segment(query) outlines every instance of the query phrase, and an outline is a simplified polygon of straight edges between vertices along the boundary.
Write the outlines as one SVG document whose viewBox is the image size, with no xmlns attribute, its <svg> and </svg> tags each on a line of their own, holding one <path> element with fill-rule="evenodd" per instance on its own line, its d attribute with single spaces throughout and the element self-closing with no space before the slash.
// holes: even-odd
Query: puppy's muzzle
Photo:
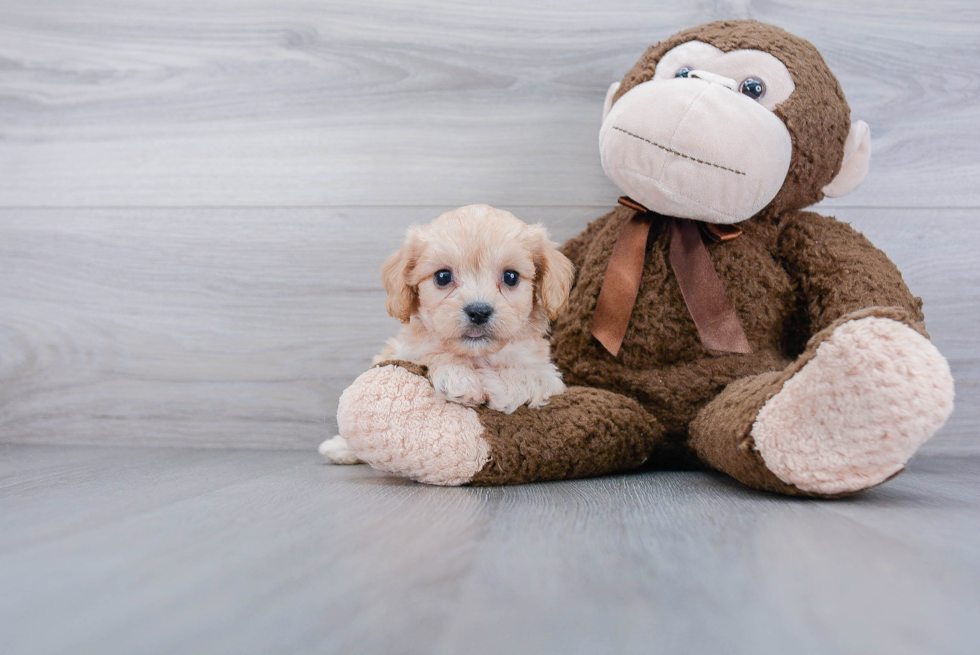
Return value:
<svg viewBox="0 0 980 655">
<path fill-rule="evenodd" d="M 467 316 L 473 325 L 484 325 L 490 318 L 494 311 L 493 306 L 488 303 L 469 303 L 464 308 L 464 312 Z"/>
</svg>

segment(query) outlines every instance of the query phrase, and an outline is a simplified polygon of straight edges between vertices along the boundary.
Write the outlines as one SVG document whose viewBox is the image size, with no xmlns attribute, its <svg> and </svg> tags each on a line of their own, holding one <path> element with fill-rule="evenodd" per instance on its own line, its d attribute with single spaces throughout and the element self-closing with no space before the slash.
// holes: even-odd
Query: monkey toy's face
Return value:
<svg viewBox="0 0 980 655">
<path fill-rule="evenodd" d="M 616 99 L 619 82 L 609 88 L 600 135 L 601 164 L 608 177 L 632 199 L 661 214 L 722 224 L 738 223 L 755 215 L 777 197 L 793 160 L 794 139 L 776 108 L 796 91 L 794 78 L 782 60 L 762 50 L 744 49 L 725 51 L 702 41 L 690 40 L 668 50 L 658 60 L 652 75 Z M 857 185 L 867 171 L 866 156 L 863 162 L 852 163 L 852 171 L 835 188 L 823 187 L 825 195 L 841 195 Z M 843 154 L 854 154 L 860 146 L 870 155 L 869 134 L 865 123 L 853 124 Z"/>
</svg>

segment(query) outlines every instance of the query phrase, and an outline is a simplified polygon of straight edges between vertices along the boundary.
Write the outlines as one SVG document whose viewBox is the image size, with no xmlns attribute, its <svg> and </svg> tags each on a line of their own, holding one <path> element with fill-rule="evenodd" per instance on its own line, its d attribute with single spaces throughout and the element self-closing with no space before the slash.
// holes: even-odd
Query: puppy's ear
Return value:
<svg viewBox="0 0 980 655">
<path fill-rule="evenodd" d="M 388 314 L 404 323 L 408 323 L 410 318 L 415 312 L 418 306 L 418 298 L 417 287 L 411 284 L 409 278 L 417 261 L 421 245 L 419 229 L 413 227 L 407 233 L 405 242 L 401 249 L 389 257 L 384 264 L 382 270 L 382 281 L 387 294 L 386 309 Z"/>
<path fill-rule="evenodd" d="M 574 278 L 574 267 L 570 260 L 561 253 L 550 240 L 546 230 L 541 224 L 529 227 L 533 246 L 536 271 L 535 293 L 536 299 L 547 312 L 549 319 L 554 320 L 559 315 L 567 300 Z"/>
</svg>

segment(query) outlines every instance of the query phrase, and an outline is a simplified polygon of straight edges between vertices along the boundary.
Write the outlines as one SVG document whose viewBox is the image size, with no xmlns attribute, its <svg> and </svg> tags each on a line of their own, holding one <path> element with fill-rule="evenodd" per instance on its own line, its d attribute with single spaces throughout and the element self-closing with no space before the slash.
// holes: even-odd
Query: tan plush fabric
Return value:
<svg viewBox="0 0 980 655">
<path fill-rule="evenodd" d="M 794 79 L 784 63 L 768 52 L 752 49 L 725 52 L 703 41 L 687 41 L 666 52 L 656 66 L 653 78 L 632 86 L 606 111 L 599 133 L 599 153 L 604 172 L 626 195 L 653 211 L 670 216 L 726 224 L 747 220 L 766 207 L 780 191 L 793 158 L 793 137 L 780 116 L 772 110 L 790 97 L 795 89 Z M 751 77 L 764 81 L 765 94 L 756 99 L 739 92 L 742 81 Z M 688 71 L 682 78 L 676 75 L 682 68 Z"/>
<path fill-rule="evenodd" d="M 607 176 L 628 196 L 652 210 L 671 216 L 724 224 L 732 224 L 749 218 L 764 208 L 778 193 L 792 161 L 792 136 L 777 115 L 757 102 L 718 83 L 694 78 L 668 80 L 635 88 L 616 102 L 600 128 L 599 145 L 602 168 Z"/>
<path fill-rule="evenodd" d="M 360 459 L 377 469 L 405 476 L 429 484 L 453 486 L 468 483 L 489 459 L 489 446 L 481 436 L 483 429 L 474 410 L 458 404 L 447 402 L 437 395 L 426 377 L 424 368 L 407 362 L 385 362 L 361 375 L 341 396 L 338 412 L 338 425 L 348 445 Z"/>
</svg>

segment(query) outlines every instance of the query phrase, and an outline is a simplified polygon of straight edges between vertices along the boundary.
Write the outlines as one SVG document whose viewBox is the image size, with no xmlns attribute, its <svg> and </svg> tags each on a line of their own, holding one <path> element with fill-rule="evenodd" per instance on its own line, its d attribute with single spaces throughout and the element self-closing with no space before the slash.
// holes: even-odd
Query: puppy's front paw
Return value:
<svg viewBox="0 0 980 655">
<path fill-rule="evenodd" d="M 553 364 L 547 370 L 541 371 L 539 375 L 533 376 L 530 382 L 529 389 L 530 400 L 528 402 L 529 408 L 538 408 L 548 404 L 548 399 L 553 396 L 563 393 L 566 389 L 560 373 Z"/>
<path fill-rule="evenodd" d="M 480 373 L 487 399 L 487 407 L 506 414 L 513 413 L 516 409 L 528 401 L 525 385 L 526 380 L 521 380 L 525 376 L 520 372 L 508 369 L 499 370 L 491 369 L 481 369 Z"/>
<path fill-rule="evenodd" d="M 469 406 L 475 406 L 485 403 L 485 392 L 480 378 L 473 369 L 463 366 L 452 364 L 434 368 L 430 367 L 429 377 L 434 388 L 438 393 L 449 401 Z"/>
<path fill-rule="evenodd" d="M 480 369 L 481 377 L 487 397 L 487 407 L 509 414 L 522 405 L 527 405 L 531 408 L 538 408 L 547 404 L 547 399 L 566 390 L 560 375 L 555 366 L 551 365 L 547 368 L 539 367 L 509 367 L 498 369 Z"/>
</svg>

